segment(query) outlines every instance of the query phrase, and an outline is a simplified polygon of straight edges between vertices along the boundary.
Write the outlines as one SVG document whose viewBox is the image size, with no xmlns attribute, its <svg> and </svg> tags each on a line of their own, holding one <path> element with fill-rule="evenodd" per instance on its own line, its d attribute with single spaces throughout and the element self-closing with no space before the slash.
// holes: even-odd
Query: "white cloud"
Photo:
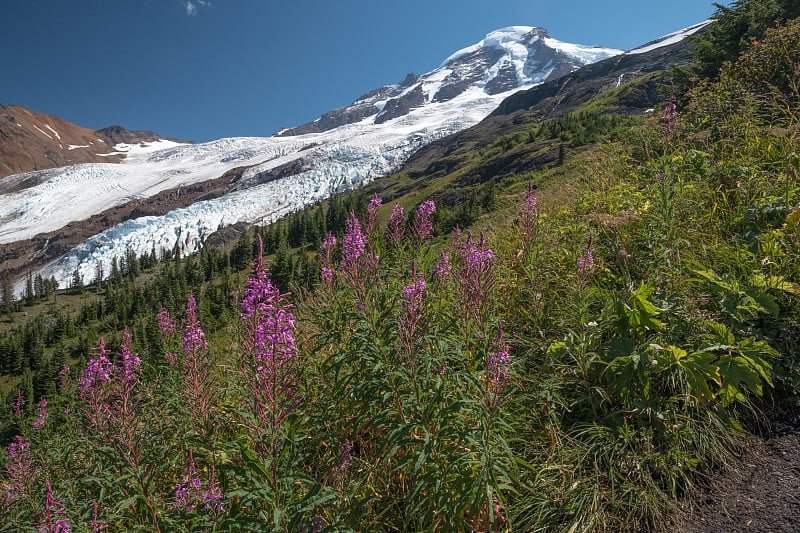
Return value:
<svg viewBox="0 0 800 533">
<path fill-rule="evenodd" d="M 212 6 L 210 0 L 197 0 L 193 1 L 189 0 L 183 0 L 182 3 L 186 11 L 186 14 L 190 16 L 195 16 L 198 12 L 199 8 L 204 8 Z"/>
</svg>

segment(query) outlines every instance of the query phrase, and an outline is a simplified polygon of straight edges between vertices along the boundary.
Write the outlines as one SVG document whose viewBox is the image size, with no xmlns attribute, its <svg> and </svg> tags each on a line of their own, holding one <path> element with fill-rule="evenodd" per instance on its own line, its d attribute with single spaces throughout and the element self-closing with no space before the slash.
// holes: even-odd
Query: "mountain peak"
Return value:
<svg viewBox="0 0 800 533">
<path fill-rule="evenodd" d="M 406 116 L 414 109 L 425 108 L 448 102 L 469 92 L 474 97 L 487 97 L 529 87 L 572 72 L 583 66 L 624 52 L 620 50 L 561 42 L 551 37 L 545 28 L 530 26 L 510 26 L 489 32 L 481 41 L 459 50 L 445 59 L 437 69 L 419 76 L 409 74 L 401 83 L 380 87 L 361 96 L 352 104 L 329 112 L 315 120 L 297 127 L 278 131 L 275 136 L 291 136 L 328 131 L 348 124 L 361 123 L 383 124 Z"/>
</svg>

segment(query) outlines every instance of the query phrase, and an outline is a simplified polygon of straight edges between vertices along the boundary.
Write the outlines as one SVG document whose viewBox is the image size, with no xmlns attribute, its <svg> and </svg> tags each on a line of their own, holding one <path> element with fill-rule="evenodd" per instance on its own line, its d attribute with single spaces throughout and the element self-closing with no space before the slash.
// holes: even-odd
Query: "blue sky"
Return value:
<svg viewBox="0 0 800 533">
<path fill-rule="evenodd" d="M 188 140 L 205 141 L 226 136 L 261 136 L 314 119 L 324 112 L 348 104 L 372 88 L 400 81 L 408 72 L 424 73 L 438 66 L 450 53 L 481 40 L 489 31 L 511 25 L 541 26 L 560 41 L 627 49 L 708 18 L 715 11 L 710 0 L 672 0 L 668 2 L 625 0 L 405 0 L 398 2 L 337 0 L 4 0 L 0 9 L 0 51 L 0 103 L 20 105 L 94 129 L 116 124 Z"/>
</svg>

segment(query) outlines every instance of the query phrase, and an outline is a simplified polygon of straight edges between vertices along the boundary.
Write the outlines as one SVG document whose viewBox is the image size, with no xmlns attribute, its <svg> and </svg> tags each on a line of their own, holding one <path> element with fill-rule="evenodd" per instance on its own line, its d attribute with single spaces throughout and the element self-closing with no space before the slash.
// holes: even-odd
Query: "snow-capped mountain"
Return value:
<svg viewBox="0 0 800 533">
<path fill-rule="evenodd" d="M 348 124 L 368 120 L 375 125 L 409 114 L 412 109 L 435 103 L 449 102 L 471 88 L 478 88 L 489 95 L 500 94 L 568 74 L 584 65 L 619 54 L 620 50 L 569 44 L 555 40 L 542 28 L 515 26 L 491 32 L 482 41 L 452 54 L 436 70 L 421 76 L 409 73 L 401 83 L 381 87 L 362 96 L 351 105 L 328 112 L 318 119 L 294 128 L 278 131 L 276 136 L 285 136 L 324 132 Z"/>
<path fill-rule="evenodd" d="M 53 276 L 62 287 L 67 286 L 77 269 L 88 282 L 93 279 L 97 261 L 103 262 L 107 273 L 113 256 L 121 257 L 129 247 L 138 254 L 176 246 L 188 253 L 199 248 L 206 237 L 221 227 L 243 221 L 265 223 L 345 189 L 357 187 L 398 168 L 415 151 L 429 142 L 477 124 L 512 92 L 576 70 L 583 65 L 620 54 L 620 50 L 563 43 L 552 38 L 541 28 L 511 27 L 491 32 L 485 39 L 450 56 L 435 70 L 421 76 L 410 75 L 401 83 L 380 88 L 361 97 L 349 106 L 324 115 L 314 122 L 264 138 L 228 138 L 202 144 L 184 144 L 162 140 L 134 145 L 120 144 L 113 148 L 125 157 L 121 164 L 95 163 L 11 176 L 0 180 L 0 244 L 32 238 L 37 234 L 56 231 L 70 221 L 81 220 L 125 203 L 216 178 L 238 169 L 224 195 L 170 211 L 162 216 L 146 216 L 128 220 L 91 237 L 40 270 L 45 279 Z"/>
</svg>

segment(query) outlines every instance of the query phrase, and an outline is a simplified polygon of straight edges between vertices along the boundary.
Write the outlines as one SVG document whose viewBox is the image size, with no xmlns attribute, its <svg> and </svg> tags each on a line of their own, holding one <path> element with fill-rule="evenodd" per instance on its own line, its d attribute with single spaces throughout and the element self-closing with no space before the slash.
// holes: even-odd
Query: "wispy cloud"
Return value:
<svg viewBox="0 0 800 533">
<path fill-rule="evenodd" d="M 187 15 L 191 16 L 195 16 L 200 8 L 210 7 L 211 2 L 207 0 L 197 0 L 193 1 L 189 0 L 183 0 L 182 3 L 185 9 Z"/>
</svg>

